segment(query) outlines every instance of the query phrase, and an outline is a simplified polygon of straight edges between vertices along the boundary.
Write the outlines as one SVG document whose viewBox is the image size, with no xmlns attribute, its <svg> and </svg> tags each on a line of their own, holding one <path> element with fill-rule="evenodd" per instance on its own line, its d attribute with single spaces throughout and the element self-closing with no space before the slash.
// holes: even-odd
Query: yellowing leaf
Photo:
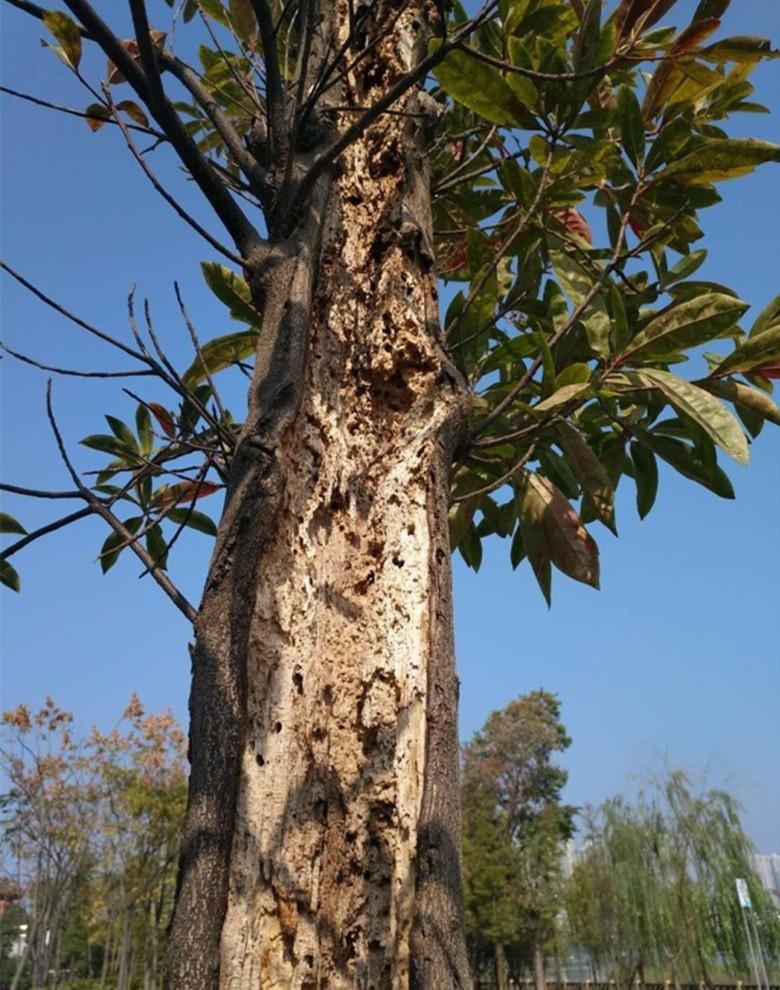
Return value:
<svg viewBox="0 0 780 990">
<path fill-rule="evenodd" d="M 227 335 L 215 339 L 203 345 L 198 355 L 182 377 L 182 382 L 190 389 L 222 370 L 253 355 L 258 335 L 256 329 Z"/>
<path fill-rule="evenodd" d="M 682 350 L 702 344 L 717 338 L 719 334 L 733 326 L 748 308 L 748 304 L 730 295 L 720 293 L 707 293 L 672 306 L 653 318 L 643 330 L 636 335 L 624 351 L 623 358 L 635 361 L 657 360 L 674 355 Z"/>
<path fill-rule="evenodd" d="M 648 368 L 633 372 L 626 372 L 606 377 L 607 387 L 622 386 L 643 389 L 653 388 L 661 391 L 670 403 L 681 412 L 693 419 L 711 438 L 716 444 L 742 464 L 747 464 L 749 460 L 749 451 L 746 438 L 737 420 L 724 405 L 703 389 L 666 371 Z"/>
<path fill-rule="evenodd" d="M 713 138 L 698 146 L 692 151 L 668 165 L 657 177 L 657 181 L 672 180 L 681 184 L 702 184 L 720 181 L 746 174 L 761 164 L 772 161 L 780 161 L 780 145 L 752 139 Z"/>
<path fill-rule="evenodd" d="M 745 372 L 780 361 L 780 322 L 750 337 L 719 365 L 711 372 L 715 376 L 722 376 L 730 373 Z"/>
<path fill-rule="evenodd" d="M 70 16 L 60 11 L 47 11 L 42 16 L 43 22 L 59 42 L 70 66 L 76 71 L 80 63 L 82 52 L 82 44 L 80 28 Z"/>
</svg>

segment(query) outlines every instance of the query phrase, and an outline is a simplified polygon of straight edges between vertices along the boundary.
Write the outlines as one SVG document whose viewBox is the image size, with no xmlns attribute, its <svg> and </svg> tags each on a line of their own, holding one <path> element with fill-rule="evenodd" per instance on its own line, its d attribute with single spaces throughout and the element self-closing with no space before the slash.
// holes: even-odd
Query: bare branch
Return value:
<svg viewBox="0 0 780 990">
<path fill-rule="evenodd" d="M 269 135 L 272 152 L 275 157 L 286 156 L 289 143 L 285 115 L 283 83 L 278 61 L 274 26 L 271 11 L 267 0 L 249 0 L 258 24 L 266 72 L 266 98 L 268 113 L 268 123 Z"/>
<path fill-rule="evenodd" d="M 131 6 L 144 72 L 87 0 L 65 0 L 66 5 L 122 73 L 149 110 L 233 239 L 240 253 L 245 256 L 262 243 L 262 238 L 233 199 L 219 175 L 200 151 L 163 91 L 149 35 L 149 27 L 145 9 L 139 0 L 132 0 Z"/>
<path fill-rule="evenodd" d="M 22 362 L 44 371 L 60 375 L 87 378 L 96 378 L 100 379 L 149 376 L 156 376 L 156 372 L 150 368 L 137 370 L 119 371 L 86 371 L 62 368 L 45 364 L 11 348 L 0 340 L 0 349 Z"/>
<path fill-rule="evenodd" d="M 5 491 L 10 493 L 29 497 L 45 499 L 83 499 L 82 493 L 78 490 L 61 492 L 35 489 L 14 485 L 7 483 L 0 483 L 0 491 Z"/>
<path fill-rule="evenodd" d="M 159 194 L 174 210 L 178 215 L 213 247 L 234 262 L 243 265 L 244 259 L 222 244 L 185 210 L 180 204 L 162 185 L 138 150 L 126 125 L 110 97 L 108 87 L 104 85 L 104 92 L 108 100 L 114 122 L 118 125 L 125 139 L 127 146 L 133 157 L 142 169 L 152 185 Z"/>
<path fill-rule="evenodd" d="M 13 269 L 5 262 L 0 259 L 0 269 L 4 270 L 40 300 L 78 326 L 136 360 L 144 364 L 149 364 L 148 357 L 128 346 L 119 340 L 93 326 L 80 318 L 49 297 L 41 290 Z"/>
<path fill-rule="evenodd" d="M 67 526 L 74 522 L 92 515 L 95 510 L 89 504 L 88 506 L 43 526 L 36 530 L 27 534 L 22 538 L 4 549 L 0 554 L 0 560 L 6 560 L 25 547 L 42 537 Z M 85 497 L 80 494 L 72 497 Z"/>
<path fill-rule="evenodd" d="M 222 421 L 225 421 L 225 411 L 207 364 L 204 359 L 199 339 L 196 330 L 189 317 L 183 301 L 178 282 L 174 282 L 175 295 L 184 321 L 189 334 L 198 359 L 209 384 L 213 398 Z"/>
<path fill-rule="evenodd" d="M 86 120 L 92 119 L 91 114 L 64 106 L 0 85 L 0 92 L 31 103 L 35 105 Z M 167 141 L 165 135 L 155 129 L 128 122 L 127 127 L 132 130 L 154 137 L 159 141 Z M 116 120 L 108 118 L 101 122 L 116 126 Z"/>
<path fill-rule="evenodd" d="M 93 494 L 82 482 L 69 457 L 53 411 L 51 395 L 52 384 L 50 379 L 47 385 L 46 402 L 47 415 L 63 462 L 75 485 L 82 493 L 90 508 L 89 511 L 98 514 L 119 535 L 126 540 L 132 540 L 133 535 L 104 503 Z M 173 583 L 165 573 L 155 569 L 150 571 L 153 578 L 181 612 L 194 624 L 197 617 L 197 611 Z M 142 547 L 135 543 L 130 543 L 131 549 L 147 568 L 154 567 L 155 562 L 149 553 Z"/>
<path fill-rule="evenodd" d="M 249 182 L 251 190 L 258 196 L 264 194 L 266 183 L 266 173 L 247 149 L 227 116 L 213 97 L 201 84 L 197 74 L 181 60 L 169 53 L 165 52 L 160 56 L 160 64 L 174 75 L 191 94 L 207 115 L 222 139 L 231 155 Z"/>
</svg>

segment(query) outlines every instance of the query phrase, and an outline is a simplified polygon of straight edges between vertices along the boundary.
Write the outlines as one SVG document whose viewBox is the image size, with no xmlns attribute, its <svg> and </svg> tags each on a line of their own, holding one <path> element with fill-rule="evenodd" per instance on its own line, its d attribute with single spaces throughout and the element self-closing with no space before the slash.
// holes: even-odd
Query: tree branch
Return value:
<svg viewBox="0 0 780 990">
<path fill-rule="evenodd" d="M 168 203 L 181 219 L 191 227 L 213 247 L 227 258 L 240 265 L 244 265 L 244 259 L 224 245 L 218 240 L 185 210 L 174 196 L 167 191 L 157 178 L 137 148 L 134 142 L 125 122 L 121 117 L 110 96 L 108 87 L 104 85 L 104 92 L 108 100 L 113 119 L 120 129 L 131 154 L 139 165 L 158 194 Z"/>
<path fill-rule="evenodd" d="M 31 103 L 35 105 L 86 120 L 93 119 L 91 115 L 85 112 L 61 105 L 0 85 L 0 92 Z M 128 123 L 128 128 L 155 138 L 159 141 L 168 141 L 162 132 L 138 124 Z M 107 119 L 102 122 L 116 126 L 116 121 L 112 119 Z"/>
<path fill-rule="evenodd" d="M 138 370 L 118 371 L 85 371 L 62 368 L 45 364 L 11 348 L 0 340 L 0 350 L 4 351 L 16 359 L 41 370 L 60 375 L 87 378 L 96 378 L 100 379 L 149 376 L 156 376 L 156 372 L 150 368 Z"/>
<path fill-rule="evenodd" d="M 54 415 L 51 396 L 52 384 L 50 379 L 47 384 L 46 403 L 47 415 L 63 462 L 75 485 L 88 503 L 89 511 L 101 516 L 110 527 L 125 540 L 130 541 L 128 545 L 148 570 L 156 582 L 193 625 L 197 617 L 197 611 L 173 583 L 165 573 L 155 568 L 155 561 L 145 549 L 132 541 L 133 535 L 103 502 L 94 495 L 83 483 L 68 456 L 63 439 Z"/>
<path fill-rule="evenodd" d="M 55 301 L 0 259 L 0 267 L 41 301 L 83 329 L 143 364 L 149 365 L 149 358 L 140 352 L 129 347 L 119 340 L 91 325 L 74 314 Z"/>
<path fill-rule="evenodd" d="M 201 152 L 186 130 L 181 120 L 164 93 L 149 36 L 149 27 L 143 2 L 131 0 L 131 7 L 142 63 L 146 71 L 142 71 L 118 39 L 87 0 L 65 0 L 66 5 L 122 73 L 127 81 L 146 105 L 234 241 L 240 253 L 245 256 L 262 243 L 262 238 L 233 199 L 216 171 Z"/>
<path fill-rule="evenodd" d="M 273 157 L 286 156 L 289 150 L 289 141 L 285 116 L 283 81 L 279 67 L 273 19 L 267 0 L 249 0 L 258 25 L 262 46 L 266 72 L 266 101 L 267 105 L 269 138 Z"/>
<path fill-rule="evenodd" d="M 266 173 L 247 149 L 227 116 L 213 97 L 202 85 L 196 73 L 182 61 L 170 53 L 164 51 L 159 58 L 160 64 L 174 75 L 191 94 L 207 115 L 249 183 L 252 192 L 259 197 L 264 193 L 266 185 Z"/>
<path fill-rule="evenodd" d="M 6 560 L 28 545 L 42 537 L 58 530 L 74 522 L 93 514 L 95 510 L 89 505 L 85 507 L 44 526 L 26 535 L 0 552 L 0 560 Z M 71 497 L 85 498 L 79 494 Z M 12 486 L 1 486 L 4 488 Z"/>
</svg>

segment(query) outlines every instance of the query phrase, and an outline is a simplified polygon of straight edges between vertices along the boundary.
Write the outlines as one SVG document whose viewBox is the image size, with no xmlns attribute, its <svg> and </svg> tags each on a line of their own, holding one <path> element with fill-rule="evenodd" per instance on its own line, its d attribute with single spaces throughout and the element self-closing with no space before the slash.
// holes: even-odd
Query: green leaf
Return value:
<svg viewBox="0 0 780 990">
<path fill-rule="evenodd" d="M 138 451 L 138 443 L 135 435 L 131 429 L 122 421 L 117 418 L 107 414 L 105 417 L 110 428 L 116 437 L 125 445 L 133 451 Z"/>
<path fill-rule="evenodd" d="M 733 487 L 730 480 L 723 470 L 715 463 L 705 463 L 696 457 L 691 447 L 680 440 L 652 433 L 640 434 L 640 439 L 645 443 L 659 456 L 684 476 L 702 485 L 722 498 L 731 499 L 735 497 Z"/>
<path fill-rule="evenodd" d="M 123 550 L 126 549 L 124 536 L 116 531 L 112 531 L 101 548 L 99 559 L 101 568 L 104 574 L 114 566 Z M 133 534 L 137 532 L 143 522 L 143 517 L 133 517 L 123 521 L 123 526 Z"/>
<path fill-rule="evenodd" d="M 747 174 L 763 163 L 780 161 L 780 145 L 753 139 L 712 138 L 699 145 L 692 151 L 680 158 L 671 162 L 657 177 L 658 182 L 671 179 L 680 184 L 706 184 L 724 180 Z"/>
<path fill-rule="evenodd" d="M 654 318 L 641 332 L 637 334 L 623 352 L 623 358 L 633 361 L 661 361 L 667 358 L 672 358 L 682 350 L 708 342 L 733 326 L 749 307 L 747 303 L 726 294 L 708 293 L 671 306 Z"/>
<path fill-rule="evenodd" d="M 136 425 L 139 441 L 140 451 L 143 456 L 147 457 L 152 453 L 154 444 L 154 437 L 150 411 L 143 403 L 139 403 L 136 410 Z"/>
<path fill-rule="evenodd" d="M 528 555 L 548 603 L 550 599 L 547 569 L 551 562 L 565 574 L 595 588 L 599 587 L 599 568 L 598 549 L 575 511 L 560 491 L 547 479 L 533 472 L 522 471 L 518 477 L 519 513 Z"/>
<path fill-rule="evenodd" d="M 221 263 L 210 261 L 200 263 L 205 281 L 214 294 L 228 307 L 232 318 L 255 327 L 259 327 L 261 319 L 260 315 L 252 304 L 249 286 L 239 274 Z"/>
<path fill-rule="evenodd" d="M 565 404 L 589 390 L 591 386 L 589 382 L 583 382 L 564 385 L 556 390 L 547 398 L 532 407 L 534 412 L 547 412 L 560 406 Z"/>
<path fill-rule="evenodd" d="M 240 39 L 246 44 L 253 44 L 258 32 L 258 27 L 252 5 L 251 0 L 229 0 L 230 19 L 233 28 Z"/>
<path fill-rule="evenodd" d="M 661 287 L 665 289 L 670 286 L 689 277 L 699 269 L 706 259 L 708 253 L 706 249 L 699 249 L 685 255 L 673 266 L 669 269 L 661 279 Z"/>
<path fill-rule="evenodd" d="M 475 498 L 469 498 L 458 502 L 450 507 L 448 516 L 449 526 L 450 546 L 453 551 L 458 547 L 465 537 L 468 530 L 472 523 L 473 518 L 479 499 Z"/>
<path fill-rule="evenodd" d="M 561 251 L 551 249 L 550 257 L 555 275 L 575 308 L 582 304 L 594 286 L 594 280 L 583 267 L 569 255 Z M 609 356 L 610 316 L 601 294 L 597 293 L 595 297 L 587 306 L 581 318 L 585 328 L 588 342 L 592 350 L 601 357 Z"/>
<path fill-rule="evenodd" d="M 632 89 L 626 85 L 619 90 L 617 107 L 623 147 L 632 164 L 636 167 L 643 158 L 645 142 L 645 127 L 644 120 L 639 103 Z"/>
<path fill-rule="evenodd" d="M 700 0 L 696 10 L 692 19 L 695 22 L 704 19 L 713 18 L 721 18 L 730 5 L 731 0 Z"/>
<path fill-rule="evenodd" d="M 0 560 L 0 582 L 7 587 L 16 592 L 20 592 L 20 580 L 17 572 L 7 560 Z"/>
<path fill-rule="evenodd" d="M 197 510 L 181 509 L 171 509 L 167 514 L 166 518 L 179 525 L 184 524 L 200 532 L 210 536 L 217 536 L 217 526 L 213 519 L 204 513 Z"/>
<path fill-rule="evenodd" d="M 750 331 L 750 336 L 754 336 L 780 323 L 780 294 L 773 298 L 761 312 L 756 319 Z"/>
<path fill-rule="evenodd" d="M 224 27 L 229 27 L 230 23 L 224 5 L 218 0 L 198 0 L 200 9 L 208 16 Z"/>
<path fill-rule="evenodd" d="M 81 445 L 88 447 L 88 448 L 111 454 L 121 459 L 123 463 L 134 462 L 137 458 L 137 451 L 128 447 L 127 445 L 113 436 L 107 435 L 90 435 L 80 441 Z"/>
<path fill-rule="evenodd" d="M 655 456 L 650 448 L 638 442 L 632 442 L 630 449 L 631 456 L 634 466 L 634 473 L 637 491 L 636 496 L 637 510 L 640 518 L 644 519 L 653 507 L 657 495 L 658 485 L 658 468 Z"/>
<path fill-rule="evenodd" d="M 253 355 L 255 350 L 258 334 L 257 330 L 249 330 L 226 335 L 215 339 L 202 346 L 200 353 L 182 377 L 182 382 L 190 389 L 222 370 Z"/>
<path fill-rule="evenodd" d="M 16 519 L 9 514 L 4 512 L 0 512 L 0 534 L 13 534 L 26 535 L 27 531 Z"/>
<path fill-rule="evenodd" d="M 60 44 L 69 64 L 75 70 L 79 68 L 82 52 L 81 34 L 78 26 L 74 20 L 62 11 L 46 11 L 42 16 L 43 22 Z"/>
<path fill-rule="evenodd" d="M 666 371 L 648 368 L 633 372 L 625 372 L 607 377 L 606 382 L 609 388 L 614 384 L 627 384 L 631 387 L 643 389 L 652 388 L 658 389 L 676 409 L 693 419 L 711 438 L 716 444 L 742 464 L 747 464 L 749 460 L 749 449 L 745 435 L 737 420 L 724 405 L 703 389 Z"/>
<path fill-rule="evenodd" d="M 750 337 L 719 365 L 712 372 L 712 376 L 722 376 L 726 374 L 751 371 L 780 361 L 780 323 Z"/>
<path fill-rule="evenodd" d="M 164 538 L 161 526 L 157 525 L 147 531 L 145 538 L 146 547 L 156 566 L 163 570 L 167 570 L 167 563 L 168 549 L 167 544 Z"/>
<path fill-rule="evenodd" d="M 496 124 L 508 126 L 516 125 L 525 114 L 524 107 L 499 70 L 484 64 L 460 51 L 452 51 L 434 70 L 434 75 L 441 88 L 458 103 L 472 110 L 485 120 Z M 430 52 L 434 52 L 442 42 L 438 38 L 430 43 Z"/>
<path fill-rule="evenodd" d="M 598 519 L 616 535 L 614 507 L 614 489 L 605 468 L 588 443 L 583 434 L 568 422 L 561 422 L 556 424 L 555 430 L 558 443 L 566 456 L 585 493 L 589 496 Z"/>
<path fill-rule="evenodd" d="M 702 383 L 702 387 L 720 398 L 730 401 L 736 405 L 758 415 L 764 420 L 780 425 L 780 409 L 768 395 L 758 390 L 734 381 L 726 381 L 708 380 Z"/>
</svg>

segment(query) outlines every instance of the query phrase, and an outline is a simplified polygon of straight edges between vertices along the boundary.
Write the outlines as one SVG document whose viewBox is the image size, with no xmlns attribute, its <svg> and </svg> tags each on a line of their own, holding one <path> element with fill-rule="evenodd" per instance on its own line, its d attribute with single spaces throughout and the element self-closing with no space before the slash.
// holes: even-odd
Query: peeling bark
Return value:
<svg viewBox="0 0 780 990">
<path fill-rule="evenodd" d="M 294 236 L 248 266 L 248 280 L 264 321 L 248 416 L 232 468 L 228 499 L 198 621 L 193 661 L 190 798 L 176 907 L 171 928 L 167 986 L 172 990 L 264 990 L 289 988 L 450 990 L 470 985 L 462 928 L 459 859 L 457 683 L 454 667 L 446 504 L 449 463 L 466 414 L 467 391 L 445 355 L 439 327 L 432 253 L 424 98 L 412 92 L 398 107 L 411 113 L 384 116 L 345 152 L 338 173 L 322 179 Z M 368 104 L 420 55 L 425 11 L 413 4 L 404 9 L 342 99 Z M 338 3 L 334 30 L 345 23 L 347 7 Z"/>
</svg>

